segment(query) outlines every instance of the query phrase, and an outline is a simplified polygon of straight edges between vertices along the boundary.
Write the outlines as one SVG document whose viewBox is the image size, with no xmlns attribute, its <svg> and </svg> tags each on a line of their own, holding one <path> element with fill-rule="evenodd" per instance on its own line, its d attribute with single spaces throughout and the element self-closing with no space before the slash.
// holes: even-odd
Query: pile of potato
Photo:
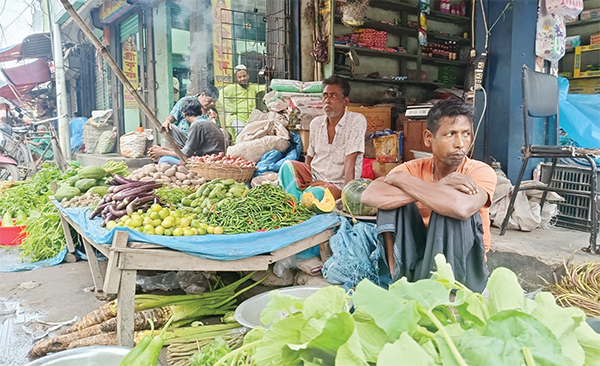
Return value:
<svg viewBox="0 0 600 366">
<path fill-rule="evenodd" d="M 148 164 L 132 172 L 128 177 L 128 179 L 145 182 L 154 181 L 158 183 L 163 183 L 168 186 L 183 188 L 196 188 L 205 183 L 206 179 L 200 176 L 195 172 L 188 169 L 184 166 L 174 166 L 164 163 L 160 164 Z"/>
<path fill-rule="evenodd" d="M 85 194 L 78 196 L 73 197 L 71 200 L 67 200 L 65 197 L 61 202 L 61 206 L 64 208 L 73 207 L 89 207 L 100 201 L 101 197 L 100 195 L 90 192 L 86 192 Z"/>
</svg>

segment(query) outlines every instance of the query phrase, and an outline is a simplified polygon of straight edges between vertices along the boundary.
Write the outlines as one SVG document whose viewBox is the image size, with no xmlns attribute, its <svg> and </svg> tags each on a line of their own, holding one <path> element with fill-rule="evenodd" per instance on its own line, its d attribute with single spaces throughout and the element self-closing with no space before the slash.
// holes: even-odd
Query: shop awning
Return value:
<svg viewBox="0 0 600 366">
<path fill-rule="evenodd" d="M 32 58 L 41 58 L 52 59 L 52 49 L 50 35 L 49 33 L 35 33 L 25 37 L 21 43 L 0 49 L 0 62 L 6 62 Z"/>
<path fill-rule="evenodd" d="M 11 46 L 0 49 L 0 62 L 6 62 L 18 60 L 21 56 L 21 44 L 17 44 Z"/>
<path fill-rule="evenodd" d="M 29 92 L 37 85 L 51 80 L 50 72 L 46 62 L 44 59 L 38 59 L 35 61 L 27 64 L 9 68 L 4 68 L 0 69 L 6 82 L 0 81 L 0 96 L 13 101 L 18 100 L 20 96 Z M 17 91 L 19 95 L 15 95 L 15 90 Z"/>
</svg>

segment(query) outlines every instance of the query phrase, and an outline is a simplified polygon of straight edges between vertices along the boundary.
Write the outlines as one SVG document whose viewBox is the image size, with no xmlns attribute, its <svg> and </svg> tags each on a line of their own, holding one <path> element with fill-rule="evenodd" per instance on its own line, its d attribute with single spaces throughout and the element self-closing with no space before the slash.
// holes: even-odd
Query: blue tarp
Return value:
<svg viewBox="0 0 600 366">
<path fill-rule="evenodd" d="M 0 261 L 0 272 L 14 272 L 27 271 L 47 267 L 55 266 L 63 262 L 68 250 L 65 245 L 65 248 L 55 257 L 35 262 L 27 263 L 21 262 L 20 258 L 19 253 L 2 253 Z"/>
<path fill-rule="evenodd" d="M 565 131 L 568 137 L 563 137 L 562 141 L 573 141 L 570 144 L 587 148 L 600 148 L 600 94 L 568 94 L 569 88 L 569 82 L 566 78 L 559 77 L 559 124 L 561 129 Z M 581 166 L 589 166 L 589 163 L 584 159 L 561 159 L 560 163 Z M 600 159 L 596 159 L 596 163 L 600 166 Z"/>
<path fill-rule="evenodd" d="M 71 219 L 81 227 L 82 231 L 96 243 L 101 244 L 110 244 L 117 229 L 129 232 L 130 241 L 135 241 L 160 245 L 201 258 L 219 260 L 235 260 L 271 252 L 324 231 L 340 222 L 340 215 L 334 214 L 318 215 L 302 223 L 293 226 L 270 231 L 245 234 L 229 235 L 213 235 L 178 237 L 147 235 L 122 227 L 114 228 L 110 231 L 100 226 L 101 218 L 89 219 L 90 210 L 86 208 L 61 208 Z"/>
</svg>

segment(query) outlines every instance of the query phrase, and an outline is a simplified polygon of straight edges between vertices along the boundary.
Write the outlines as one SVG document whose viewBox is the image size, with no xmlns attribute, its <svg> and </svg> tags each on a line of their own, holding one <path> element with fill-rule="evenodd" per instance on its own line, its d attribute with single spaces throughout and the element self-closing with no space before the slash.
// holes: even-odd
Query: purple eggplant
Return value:
<svg viewBox="0 0 600 366">
<path fill-rule="evenodd" d="M 115 174 L 113 178 L 114 180 L 120 184 L 126 184 L 136 182 L 136 181 L 128 179 L 118 174 Z"/>
<path fill-rule="evenodd" d="M 108 206 L 109 213 L 116 217 L 120 217 L 125 215 L 126 214 L 126 210 L 116 210 L 115 207 L 111 206 Z"/>
<path fill-rule="evenodd" d="M 115 200 L 122 200 L 128 197 L 136 197 L 142 195 L 148 191 L 153 190 L 162 186 L 162 183 L 157 183 L 153 184 L 149 184 L 124 190 L 114 194 L 112 198 Z"/>
<path fill-rule="evenodd" d="M 117 193 L 126 189 L 128 189 L 143 186 L 149 184 L 149 182 L 132 182 L 134 183 L 130 183 L 119 185 L 120 186 L 115 186 L 112 193 Z"/>
</svg>

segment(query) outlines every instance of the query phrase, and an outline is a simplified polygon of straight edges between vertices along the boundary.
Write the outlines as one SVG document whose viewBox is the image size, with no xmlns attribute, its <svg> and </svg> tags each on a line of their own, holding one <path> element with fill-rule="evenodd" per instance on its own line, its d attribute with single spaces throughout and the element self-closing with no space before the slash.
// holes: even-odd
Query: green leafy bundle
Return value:
<svg viewBox="0 0 600 366">
<path fill-rule="evenodd" d="M 50 202 L 46 202 L 38 211 L 36 210 L 29 211 L 29 216 L 26 223 L 26 230 L 28 235 L 23 241 L 20 246 L 21 252 L 21 259 L 33 262 L 54 257 L 65 247 L 65 236 L 61 225 L 59 213 L 54 205 Z"/>
<path fill-rule="evenodd" d="M 217 337 L 213 342 L 201 348 L 200 351 L 193 355 L 190 361 L 191 366 L 201 366 L 212 365 L 231 351 L 229 346 L 222 337 Z"/>
<path fill-rule="evenodd" d="M 504 268 L 495 269 L 488 283 L 489 296 L 487 300 L 455 281 L 451 268 L 441 254 L 436 257 L 437 270 L 431 278 L 411 283 L 402 278 L 385 290 L 364 279 L 357 287 L 352 298 L 355 308 L 353 313 L 348 312 L 348 299 L 344 290 L 336 287 L 324 288 L 304 300 L 272 292 L 267 306 L 261 314 L 263 324 L 272 324 L 269 329 L 257 327 L 246 335 L 243 346 L 222 358 L 214 366 L 227 365 L 244 353 L 250 356 L 252 365 L 267 366 L 271 365 L 394 366 L 405 365 L 442 366 L 595 366 L 600 365 L 600 338 L 585 321 L 585 315 L 580 309 L 558 307 L 551 293 L 541 292 L 532 300 L 525 298 L 514 273 Z M 450 291 L 456 290 L 456 297 L 451 302 Z"/>
</svg>

